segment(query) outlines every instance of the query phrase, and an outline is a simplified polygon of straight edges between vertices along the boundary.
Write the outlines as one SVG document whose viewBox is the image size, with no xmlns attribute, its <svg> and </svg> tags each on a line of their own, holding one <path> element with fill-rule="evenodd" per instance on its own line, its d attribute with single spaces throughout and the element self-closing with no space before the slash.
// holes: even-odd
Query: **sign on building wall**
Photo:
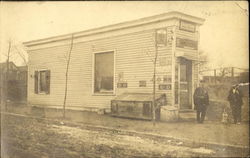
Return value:
<svg viewBox="0 0 250 158">
<path fill-rule="evenodd" d="M 171 90 L 171 84 L 160 84 L 159 86 L 159 90 Z"/>
<path fill-rule="evenodd" d="M 183 48 L 191 49 L 196 50 L 198 49 L 198 41 L 190 40 L 191 39 L 176 38 L 176 47 Z"/>
<path fill-rule="evenodd" d="M 127 88 L 127 83 L 125 82 L 121 82 L 117 83 L 117 88 Z"/>
<path fill-rule="evenodd" d="M 156 30 L 156 38 L 157 46 L 166 46 L 167 44 L 167 30 L 165 29 L 158 29 L 160 30 Z"/>
<path fill-rule="evenodd" d="M 195 32 L 196 28 L 196 25 L 194 23 L 182 20 L 180 20 L 180 22 L 179 29 L 182 30 L 190 32 Z"/>
</svg>

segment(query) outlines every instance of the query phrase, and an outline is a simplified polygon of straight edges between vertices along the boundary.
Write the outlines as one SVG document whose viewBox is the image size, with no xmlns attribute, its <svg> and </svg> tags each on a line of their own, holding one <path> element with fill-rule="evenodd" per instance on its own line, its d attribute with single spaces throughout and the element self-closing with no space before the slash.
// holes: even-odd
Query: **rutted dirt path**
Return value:
<svg viewBox="0 0 250 158">
<path fill-rule="evenodd" d="M 128 134 L 111 130 L 93 129 L 78 127 L 74 127 L 58 123 L 53 123 L 40 119 L 35 119 L 13 116 L 4 115 L 2 118 L 2 158 L 73 158 L 104 157 L 110 158 L 112 157 L 116 158 L 137 157 L 167 157 L 206 156 L 214 156 L 218 155 L 218 151 L 217 151 L 203 147 L 199 147 L 195 148 L 186 146 L 180 141 L 173 142 L 173 140 L 162 140 L 130 134 Z"/>
</svg>

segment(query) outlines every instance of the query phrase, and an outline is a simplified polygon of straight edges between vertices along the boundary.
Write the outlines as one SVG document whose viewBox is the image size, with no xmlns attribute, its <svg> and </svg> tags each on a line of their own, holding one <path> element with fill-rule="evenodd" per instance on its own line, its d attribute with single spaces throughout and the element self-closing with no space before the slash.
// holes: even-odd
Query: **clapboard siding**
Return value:
<svg viewBox="0 0 250 158">
<path fill-rule="evenodd" d="M 155 54 L 154 39 L 154 30 L 148 30 L 135 33 L 91 41 L 74 44 L 72 49 L 71 60 L 69 68 L 68 88 L 67 107 L 80 107 L 106 108 L 110 106 L 110 100 L 119 94 L 126 92 L 143 92 L 152 93 L 153 87 L 152 79 L 153 75 L 153 63 L 152 61 Z M 34 94 L 34 80 L 32 77 L 29 81 L 29 92 L 28 99 L 30 103 L 34 104 L 53 105 L 57 105 L 59 106 L 63 104 L 64 91 L 65 85 L 65 75 L 66 67 L 65 54 L 67 54 L 70 48 L 70 45 L 65 45 L 63 46 L 54 47 L 43 49 L 35 50 L 29 53 L 30 57 L 29 74 L 33 74 L 35 70 L 44 68 L 45 69 L 51 69 L 51 77 L 50 94 L 48 95 Z M 93 53 L 98 52 L 113 51 L 115 52 L 115 95 L 108 96 L 94 95 L 92 93 L 93 89 L 93 78 L 92 74 L 93 70 Z M 171 61 L 171 44 L 163 47 L 158 47 L 158 57 L 166 57 L 166 59 Z M 128 84 L 128 88 L 117 88 L 118 75 L 122 71 L 124 75 L 124 79 Z M 158 83 L 156 87 L 157 92 L 166 93 L 169 104 L 172 98 L 171 90 L 158 90 Z M 161 77 L 165 75 L 171 75 L 171 69 L 163 73 L 161 72 L 157 72 L 157 77 Z M 139 81 L 144 79 L 147 83 L 147 87 L 139 87 Z M 159 67 L 159 61 L 157 61 L 157 67 Z"/>
</svg>

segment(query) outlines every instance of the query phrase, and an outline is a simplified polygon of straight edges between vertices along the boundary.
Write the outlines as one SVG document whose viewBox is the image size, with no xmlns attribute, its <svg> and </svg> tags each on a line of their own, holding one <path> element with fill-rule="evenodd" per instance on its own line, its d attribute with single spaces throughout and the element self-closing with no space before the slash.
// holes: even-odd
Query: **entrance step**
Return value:
<svg viewBox="0 0 250 158">
<path fill-rule="evenodd" d="M 196 119 L 196 111 L 192 110 L 180 110 L 179 113 L 180 120 L 185 121 L 195 121 Z"/>
</svg>

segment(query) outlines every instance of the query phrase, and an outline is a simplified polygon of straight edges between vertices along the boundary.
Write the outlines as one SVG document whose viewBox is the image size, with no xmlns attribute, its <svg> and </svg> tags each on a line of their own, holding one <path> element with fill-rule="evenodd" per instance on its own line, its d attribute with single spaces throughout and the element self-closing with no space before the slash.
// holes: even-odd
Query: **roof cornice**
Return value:
<svg viewBox="0 0 250 158">
<path fill-rule="evenodd" d="M 205 19 L 193 16 L 179 12 L 175 11 L 171 11 L 173 12 L 169 12 L 161 14 L 148 17 L 142 18 L 136 20 L 128 21 L 116 24 L 100 27 L 83 31 L 67 34 L 40 39 L 36 40 L 29 41 L 22 43 L 27 47 L 31 47 L 37 45 L 53 42 L 57 42 L 58 41 L 71 39 L 73 33 L 74 37 L 74 38 L 88 36 L 101 33 L 123 29 L 129 28 L 133 27 L 161 21 L 173 19 L 181 19 L 190 21 L 197 24 L 197 25 L 201 25 L 204 23 Z"/>
</svg>

